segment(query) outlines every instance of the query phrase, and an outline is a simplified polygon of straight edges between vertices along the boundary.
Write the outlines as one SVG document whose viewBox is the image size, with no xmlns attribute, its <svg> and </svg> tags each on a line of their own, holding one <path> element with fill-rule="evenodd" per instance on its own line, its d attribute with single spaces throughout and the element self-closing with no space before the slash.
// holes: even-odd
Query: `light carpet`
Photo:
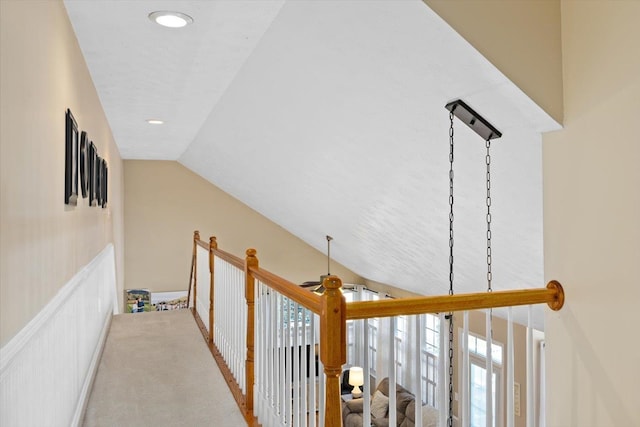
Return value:
<svg viewBox="0 0 640 427">
<path fill-rule="evenodd" d="M 242 426 L 246 423 L 199 330 L 189 309 L 172 311 L 114 315 L 87 407 L 83 425 L 87 427 L 109 426 Z"/>
</svg>

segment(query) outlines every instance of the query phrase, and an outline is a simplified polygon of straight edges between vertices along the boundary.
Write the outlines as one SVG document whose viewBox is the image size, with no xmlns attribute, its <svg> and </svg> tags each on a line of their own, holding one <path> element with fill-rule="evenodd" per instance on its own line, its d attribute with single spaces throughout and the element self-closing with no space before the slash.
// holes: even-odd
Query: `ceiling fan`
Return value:
<svg viewBox="0 0 640 427">
<path fill-rule="evenodd" d="M 304 288 L 312 288 L 311 291 L 318 294 L 322 294 L 325 289 L 322 283 L 324 279 L 330 275 L 330 243 L 333 239 L 330 235 L 326 235 L 327 245 L 327 275 L 321 275 L 319 281 L 307 281 L 303 282 L 300 286 Z"/>
</svg>

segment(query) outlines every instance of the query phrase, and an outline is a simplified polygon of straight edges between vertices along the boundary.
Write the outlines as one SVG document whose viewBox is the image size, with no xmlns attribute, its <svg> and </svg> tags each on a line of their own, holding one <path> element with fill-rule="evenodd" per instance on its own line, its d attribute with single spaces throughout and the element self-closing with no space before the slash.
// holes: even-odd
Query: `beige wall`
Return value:
<svg viewBox="0 0 640 427">
<path fill-rule="evenodd" d="M 546 279 L 559 279 L 566 289 L 566 305 L 560 312 L 546 312 L 548 426 L 640 426 L 639 386 L 640 382 L 640 346 L 637 339 L 638 307 L 640 300 L 640 141 L 638 130 L 638 113 L 640 109 L 640 1 L 596 2 L 562 1 L 562 26 L 564 81 L 565 130 L 545 135 L 543 140 L 545 271 Z"/>
<path fill-rule="evenodd" d="M 91 260 L 110 242 L 115 243 L 118 284 L 123 282 L 122 249 L 123 245 L 122 204 L 122 162 L 62 2 L 57 0 L 28 1 L 2 0 L 0 4 L 0 211 L 0 345 L 4 346 L 19 331 L 44 307 L 69 279 Z M 85 198 L 74 209 L 64 205 L 65 135 L 65 110 L 71 108 L 81 130 L 86 130 L 109 165 L 109 209 L 89 208 Z"/>
<path fill-rule="evenodd" d="M 193 230 L 199 230 L 202 240 L 208 241 L 210 235 L 215 235 L 220 249 L 244 258 L 246 249 L 252 247 L 256 249 L 261 266 L 295 283 L 319 279 L 320 275 L 326 273 L 326 254 L 319 252 L 288 232 L 176 162 L 170 161 L 154 161 L 128 160 L 124 163 L 126 190 L 125 201 L 126 261 L 126 288 L 142 287 L 154 291 L 187 290 L 191 257 Z M 331 263 L 331 273 L 339 276 L 346 283 L 362 283 L 362 279 L 336 262 Z"/>
<path fill-rule="evenodd" d="M 563 119 L 562 77 L 562 59 L 560 25 L 560 0 L 455 0 L 422 0 L 428 5 L 495 66 L 559 123 Z"/>
</svg>

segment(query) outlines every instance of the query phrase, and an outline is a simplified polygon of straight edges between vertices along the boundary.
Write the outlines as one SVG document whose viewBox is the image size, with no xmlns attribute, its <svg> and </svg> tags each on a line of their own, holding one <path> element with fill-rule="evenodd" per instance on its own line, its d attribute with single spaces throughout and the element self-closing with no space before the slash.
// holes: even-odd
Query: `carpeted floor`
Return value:
<svg viewBox="0 0 640 427">
<path fill-rule="evenodd" d="M 234 427 L 247 425 L 200 333 L 190 310 L 171 311 L 134 314 L 125 314 L 114 316 L 103 354 L 89 400 L 83 425 L 87 427 L 126 426 L 199 426 Z"/>
</svg>

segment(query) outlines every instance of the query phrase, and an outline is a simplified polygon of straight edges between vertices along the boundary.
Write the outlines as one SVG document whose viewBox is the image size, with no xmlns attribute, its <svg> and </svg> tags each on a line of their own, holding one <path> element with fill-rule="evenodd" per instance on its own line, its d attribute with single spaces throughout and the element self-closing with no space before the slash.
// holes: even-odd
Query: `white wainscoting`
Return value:
<svg viewBox="0 0 640 427">
<path fill-rule="evenodd" d="M 0 350 L 0 425 L 9 427 L 28 426 L 75 426 L 81 423 L 85 406 L 113 314 L 117 312 L 115 262 L 113 245 L 109 244 L 106 248 L 68 282 L 41 312 L 26 325 L 15 337 Z"/>
</svg>

